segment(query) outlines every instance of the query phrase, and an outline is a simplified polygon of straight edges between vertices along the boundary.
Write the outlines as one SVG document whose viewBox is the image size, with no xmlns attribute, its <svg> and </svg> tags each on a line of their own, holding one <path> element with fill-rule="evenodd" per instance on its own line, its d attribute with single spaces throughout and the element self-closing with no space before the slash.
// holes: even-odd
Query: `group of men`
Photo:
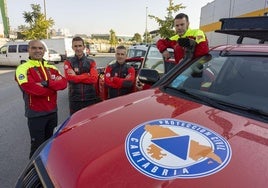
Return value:
<svg viewBox="0 0 268 188">
<path fill-rule="evenodd" d="M 31 139 L 31 149 L 29 157 L 30 158 L 42 143 L 52 136 L 54 128 L 56 127 L 58 122 L 57 91 L 63 90 L 68 86 L 68 95 L 70 115 L 84 108 L 100 101 L 97 91 L 98 72 L 96 62 L 92 59 L 88 58 L 84 53 L 85 46 L 84 41 L 81 37 L 74 37 L 72 41 L 72 47 L 75 53 L 74 57 L 64 60 L 64 77 L 55 66 L 50 64 L 45 60 L 43 58 L 45 51 L 44 44 L 39 40 L 31 40 L 28 46 L 29 58 L 27 62 L 17 67 L 15 78 L 22 92 L 25 105 L 25 116 L 27 117 L 29 130 Z M 126 94 L 131 92 L 134 84 L 135 76 L 135 72 L 134 68 L 124 63 L 127 57 L 127 49 L 123 46 L 118 46 L 115 53 L 116 63 L 112 65 L 107 65 L 105 76 L 105 84 L 108 88 L 108 98 L 112 98 Z"/>
<path fill-rule="evenodd" d="M 47 61 L 43 59 L 45 51 L 43 43 L 39 40 L 30 40 L 28 49 L 29 53 L 29 60 L 25 63 L 17 67 L 15 78 L 23 94 L 23 98 L 25 103 L 25 115 L 28 120 L 28 124 L 31 140 L 31 149 L 29 158 L 31 158 L 38 147 L 45 141 L 52 136 L 53 130 L 57 125 L 58 121 L 57 108 L 57 91 L 63 90 L 68 86 L 68 91 L 70 115 L 81 109 L 100 101 L 96 90 L 98 78 L 97 65 L 95 61 L 87 57 L 84 53 L 85 45 L 83 39 L 79 37 L 74 37 L 72 41 L 72 47 L 75 53 L 75 56 L 64 61 L 64 77 L 54 65 L 50 65 Z M 193 57 L 197 57 L 208 53 L 208 43 L 205 35 L 201 30 L 197 29 L 193 30 L 189 28 L 189 20 L 186 14 L 181 13 L 176 16 L 174 20 L 175 29 L 177 34 L 169 39 L 161 39 L 156 43 L 159 50 L 163 55 L 164 59 L 171 58 L 166 48 L 174 48 L 175 62 L 179 63 L 185 56 L 187 49 L 194 49 Z M 127 49 L 123 46 L 118 46 L 115 51 L 116 63 L 106 66 L 104 78 L 105 85 L 108 89 L 108 99 L 127 94 L 132 92 L 135 81 L 135 69 L 131 66 L 125 63 L 127 56 Z"/>
</svg>

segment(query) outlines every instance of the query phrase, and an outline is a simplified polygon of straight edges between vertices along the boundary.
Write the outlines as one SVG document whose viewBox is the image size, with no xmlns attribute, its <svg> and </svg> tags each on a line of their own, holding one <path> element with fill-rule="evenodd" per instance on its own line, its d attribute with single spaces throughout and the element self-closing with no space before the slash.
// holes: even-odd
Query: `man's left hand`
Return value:
<svg viewBox="0 0 268 188">
<path fill-rule="evenodd" d="M 68 69 L 67 72 L 68 75 L 76 75 L 76 74 L 73 69 Z"/>
<path fill-rule="evenodd" d="M 41 85 L 46 88 L 49 87 L 49 81 L 48 80 L 47 81 L 43 81 L 42 80 Z"/>
</svg>

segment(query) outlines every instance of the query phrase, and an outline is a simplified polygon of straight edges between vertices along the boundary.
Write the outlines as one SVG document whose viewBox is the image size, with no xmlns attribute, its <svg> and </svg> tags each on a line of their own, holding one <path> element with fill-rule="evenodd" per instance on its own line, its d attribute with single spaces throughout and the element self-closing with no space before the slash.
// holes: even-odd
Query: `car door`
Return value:
<svg viewBox="0 0 268 188">
<path fill-rule="evenodd" d="M 0 65 L 9 65 L 10 64 L 7 57 L 7 45 L 5 45 L 1 47 L 0 50 Z"/>
<path fill-rule="evenodd" d="M 20 64 L 20 60 L 18 59 L 21 59 L 17 57 L 19 57 L 18 51 L 17 53 L 17 49 L 18 45 L 16 44 L 11 44 L 13 45 L 9 45 L 7 48 L 7 52 L 6 56 L 8 63 L 8 65 L 12 66 L 16 66 Z"/>
<path fill-rule="evenodd" d="M 17 52 L 17 56 L 15 61 L 14 62 L 15 64 L 19 64 L 17 63 L 21 64 L 27 61 L 28 57 L 29 57 L 28 48 L 28 44 L 19 44 L 17 45 L 18 47 Z"/>
</svg>

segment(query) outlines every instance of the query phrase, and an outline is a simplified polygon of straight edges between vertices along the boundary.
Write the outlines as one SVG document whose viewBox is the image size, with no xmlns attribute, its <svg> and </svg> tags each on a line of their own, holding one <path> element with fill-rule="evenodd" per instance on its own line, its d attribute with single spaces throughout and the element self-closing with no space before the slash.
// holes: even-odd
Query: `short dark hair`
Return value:
<svg viewBox="0 0 268 188">
<path fill-rule="evenodd" d="M 187 22 L 189 22 L 189 18 L 188 15 L 187 15 L 183 13 L 180 13 L 176 15 L 175 18 L 176 19 L 181 19 L 185 18 Z"/>
<path fill-rule="evenodd" d="M 126 47 L 122 45 L 118 46 L 117 45 L 116 49 L 121 49 L 126 50 Z"/>
<path fill-rule="evenodd" d="M 83 45 L 84 46 L 85 46 L 84 41 L 81 37 L 77 36 L 72 39 L 72 43 L 75 41 L 82 41 Z"/>
</svg>

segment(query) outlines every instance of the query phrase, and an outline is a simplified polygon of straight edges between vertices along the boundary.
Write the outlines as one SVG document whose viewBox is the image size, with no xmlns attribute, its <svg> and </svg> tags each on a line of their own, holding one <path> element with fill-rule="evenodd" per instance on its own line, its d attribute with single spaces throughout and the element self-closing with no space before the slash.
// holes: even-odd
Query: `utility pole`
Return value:
<svg viewBox="0 0 268 188">
<path fill-rule="evenodd" d="M 46 0 L 43 1 L 44 5 L 44 9 L 45 21 L 46 19 Z M 46 29 L 46 37 L 48 40 L 48 29 Z"/>
<path fill-rule="evenodd" d="M 148 36 L 147 23 L 148 11 L 148 7 L 146 7 L 146 20 L 145 33 L 145 42 L 147 45 L 148 41 L 148 37 L 147 34 Z"/>
</svg>

